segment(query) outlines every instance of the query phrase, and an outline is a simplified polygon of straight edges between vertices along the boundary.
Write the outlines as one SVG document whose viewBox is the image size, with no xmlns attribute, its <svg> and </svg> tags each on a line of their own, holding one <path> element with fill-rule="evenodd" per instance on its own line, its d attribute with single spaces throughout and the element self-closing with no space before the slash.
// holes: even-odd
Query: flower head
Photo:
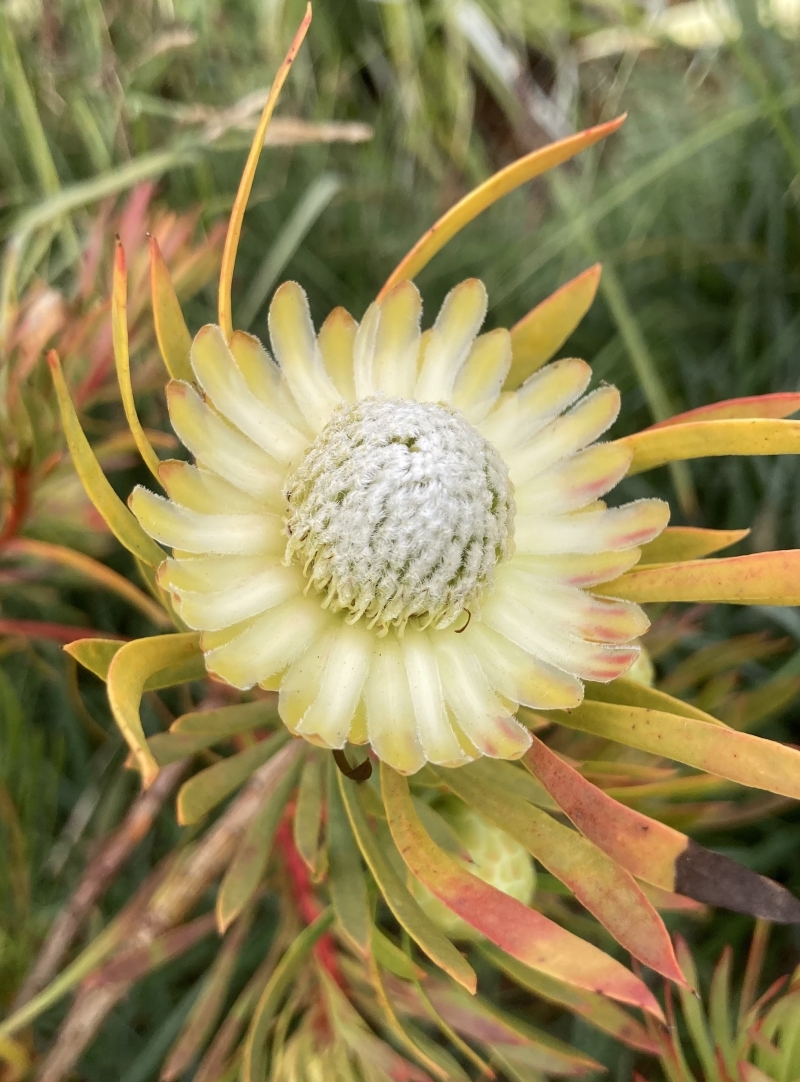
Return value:
<svg viewBox="0 0 800 1082">
<path fill-rule="evenodd" d="M 282 717 L 292 731 L 330 749 L 368 740 L 378 757 L 409 774 L 427 762 L 454 766 L 481 755 L 515 759 L 529 748 L 530 734 L 513 716 L 518 707 L 569 708 L 582 701 L 582 680 L 610 681 L 629 669 L 639 653 L 635 640 L 649 624 L 636 603 L 594 596 L 586 587 L 620 576 L 667 523 L 669 507 L 659 500 L 642 500 L 611 510 L 598 501 L 626 472 L 632 455 L 624 447 L 596 442 L 618 415 L 619 394 L 609 386 L 585 395 L 591 372 L 583 361 L 563 360 L 545 367 L 513 392 L 502 392 L 513 354 L 508 331 L 479 334 L 488 303 L 483 283 L 471 279 L 451 290 L 430 332 L 420 333 L 422 301 L 413 283 L 404 280 L 369 308 L 360 325 L 338 308 L 315 335 L 304 291 L 291 281 L 279 287 L 269 312 L 272 357 L 256 338 L 236 332 L 228 343 L 219 327 L 201 329 L 190 349 L 194 383 L 174 381 L 167 392 L 173 426 L 197 464 L 169 462 L 159 470 L 170 501 L 138 488 L 130 506 L 151 537 L 175 550 L 158 574 L 186 626 L 199 631 L 208 670 L 235 687 L 278 687 Z"/>
</svg>

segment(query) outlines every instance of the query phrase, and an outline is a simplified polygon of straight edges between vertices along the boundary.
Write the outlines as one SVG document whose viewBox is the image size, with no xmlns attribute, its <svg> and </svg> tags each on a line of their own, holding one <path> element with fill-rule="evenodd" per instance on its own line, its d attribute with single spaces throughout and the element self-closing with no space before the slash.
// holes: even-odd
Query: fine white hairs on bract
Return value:
<svg viewBox="0 0 800 1082">
<path fill-rule="evenodd" d="M 411 617 L 418 618 L 419 626 L 447 627 L 463 612 L 473 613 L 486 589 L 492 586 L 495 564 L 513 553 L 514 498 L 507 469 L 499 454 L 457 410 L 441 405 L 375 395 L 339 409 L 311 447 L 300 466 L 289 479 L 284 492 L 288 502 L 286 563 L 297 562 L 307 577 L 309 588 L 324 594 L 322 605 L 349 610 L 352 623 L 364 616 L 370 627 L 383 634 L 393 625 L 400 631 Z"/>
</svg>

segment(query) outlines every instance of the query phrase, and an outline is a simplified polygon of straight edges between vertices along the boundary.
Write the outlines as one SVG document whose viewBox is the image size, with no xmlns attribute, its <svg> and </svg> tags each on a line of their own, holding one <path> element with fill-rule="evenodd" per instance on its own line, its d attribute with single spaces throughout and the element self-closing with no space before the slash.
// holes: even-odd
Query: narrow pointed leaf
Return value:
<svg viewBox="0 0 800 1082">
<path fill-rule="evenodd" d="M 720 602 L 785 606 L 800 604 L 800 549 L 758 553 L 744 556 L 673 563 L 632 570 L 619 578 L 594 588 L 595 593 L 640 602 Z"/>
<path fill-rule="evenodd" d="M 700 770 L 742 784 L 800 800 L 800 752 L 789 746 L 723 727 L 650 709 L 586 701 L 570 712 L 554 712 L 552 718 L 561 724 L 683 763 Z"/>
<path fill-rule="evenodd" d="M 283 956 L 270 977 L 256 1005 L 244 1044 L 242 1053 L 241 1076 L 242 1082 L 266 1082 L 266 1040 L 270 1025 L 290 984 L 318 940 L 329 928 L 333 920 L 333 911 L 329 908 L 324 911 L 296 937 Z"/>
<path fill-rule="evenodd" d="M 260 728 L 273 728 L 278 720 L 276 705 L 271 700 L 258 700 L 250 703 L 244 703 L 209 710 L 193 712 L 179 716 L 170 727 L 170 733 L 191 736 L 209 736 L 221 740 Z"/>
<path fill-rule="evenodd" d="M 660 428 L 702 420 L 740 419 L 745 418 L 787 418 L 800 410 L 800 392 L 780 392 L 779 393 L 742 397 L 720 401 L 679 414 L 652 425 L 650 429 Z"/>
<path fill-rule="evenodd" d="M 356 951 L 364 957 L 368 954 L 371 946 L 372 930 L 365 878 L 360 853 L 351 829 L 336 779 L 337 769 L 331 757 L 328 765 L 327 788 L 327 823 L 328 883 L 332 904 L 340 930 Z"/>
<path fill-rule="evenodd" d="M 244 216 L 259 159 L 269 124 L 283 86 L 310 25 L 312 16 L 310 4 L 288 51 L 275 77 L 256 129 L 234 202 L 225 239 L 220 270 L 218 296 L 219 324 L 227 341 L 231 338 L 233 331 L 231 300 L 231 289 L 235 259 Z"/>
<path fill-rule="evenodd" d="M 622 677 L 608 684 L 587 682 L 585 686 L 585 695 L 587 699 L 606 703 L 649 708 L 705 722 L 711 725 L 722 726 L 722 722 L 698 708 L 656 688 L 652 688 L 634 681 Z"/>
<path fill-rule="evenodd" d="M 111 662 L 124 643 L 118 640 L 94 638 L 85 638 L 65 645 L 63 649 L 81 665 L 105 682 Z"/>
<path fill-rule="evenodd" d="M 86 492 L 96 509 L 120 543 L 145 564 L 156 567 L 166 558 L 166 554 L 141 527 L 135 517 L 119 498 L 104 474 L 83 431 L 71 400 L 57 355 L 52 351 L 47 355 L 57 395 L 63 428 L 75 468 Z"/>
<path fill-rule="evenodd" d="M 109 666 L 107 680 L 108 699 L 114 718 L 131 751 L 141 773 L 144 787 L 148 787 L 158 774 L 159 767 L 146 742 L 139 713 L 142 696 L 148 677 L 170 665 L 178 665 L 196 658 L 200 654 L 199 633 L 166 635 L 136 640 L 125 644 L 116 652 Z"/>
<path fill-rule="evenodd" d="M 381 782 L 389 824 L 395 843 L 412 874 L 451 910 L 507 953 L 535 969 L 577 986 L 641 1008 L 659 1019 L 663 1017 L 658 1003 L 643 983 L 620 964 L 592 945 L 581 940 L 532 909 L 474 876 L 434 844 L 423 828 L 414 810 L 406 779 L 381 763 Z"/>
<path fill-rule="evenodd" d="M 463 198 L 431 227 L 404 258 L 381 289 L 377 299 L 381 300 L 400 282 L 406 279 L 414 279 L 427 264 L 456 234 L 481 213 L 500 199 L 524 183 L 570 159 L 583 150 L 616 131 L 626 119 L 622 116 L 610 122 L 593 127 L 537 150 L 501 170 Z"/>
<path fill-rule="evenodd" d="M 512 357 L 511 366 L 504 386 L 504 390 L 512 390 L 518 387 L 533 373 L 550 360 L 576 328 L 592 304 L 599 284 L 602 269 L 600 264 L 596 264 L 561 287 L 532 310 L 511 329 Z"/>
<path fill-rule="evenodd" d="M 155 478 L 159 480 L 159 460 L 140 423 L 136 409 L 131 379 L 127 318 L 127 273 L 125 256 L 121 241 L 117 237 L 115 251 L 111 315 L 113 348 L 117 377 L 127 422 L 141 457 Z"/>
<path fill-rule="evenodd" d="M 597 1028 L 632 1047 L 650 1053 L 656 1053 L 657 1047 L 644 1026 L 615 1003 L 603 996 L 580 989 L 530 968 L 485 940 L 478 948 L 494 965 L 522 987 L 539 997 L 563 1007 L 580 1016 Z"/>
<path fill-rule="evenodd" d="M 176 1082 L 190 1067 L 220 1017 L 237 962 L 252 922 L 252 911 L 245 915 L 231 928 L 204 979 L 199 994 L 179 1035 L 168 1053 L 160 1074 L 160 1082 Z"/>
<path fill-rule="evenodd" d="M 322 765 L 318 756 L 310 756 L 303 766 L 299 784 L 293 826 L 293 834 L 295 847 L 312 875 L 316 875 L 320 868 L 321 859 L 320 832 L 322 819 L 323 799 L 322 785 L 323 781 Z"/>
<path fill-rule="evenodd" d="M 127 579 L 86 554 L 68 547 L 28 538 L 16 538 L 6 545 L 4 551 L 7 556 L 27 557 L 52 563 L 74 572 L 123 598 L 158 626 L 171 626 L 171 620 L 162 607 Z"/>
<path fill-rule="evenodd" d="M 650 818 L 618 802 L 593 785 L 557 756 L 535 736 L 523 762 L 548 790 L 577 828 L 635 876 L 664 890 L 678 892 L 696 900 L 784 923 L 800 921 L 800 904 L 787 890 L 731 860 L 704 848 L 671 827 Z"/>
<path fill-rule="evenodd" d="M 385 969 L 404 980 L 411 981 L 424 979 L 427 975 L 423 969 L 415 964 L 411 958 L 398 947 L 381 931 L 373 925 L 371 942 L 372 952 L 380 965 Z"/>
<path fill-rule="evenodd" d="M 271 852 L 275 833 L 292 789 L 296 782 L 303 748 L 300 742 L 294 741 L 275 753 L 270 763 L 270 777 L 265 782 L 264 803 L 250 823 L 224 876 L 217 895 L 216 909 L 217 927 L 222 935 L 254 897 L 266 869 Z"/>
<path fill-rule="evenodd" d="M 251 774 L 276 753 L 291 736 L 285 729 L 267 740 L 262 741 L 199 772 L 182 786 L 177 796 L 177 810 L 178 820 L 181 825 L 188 825 L 200 821 L 203 817 L 249 778 Z"/>
<path fill-rule="evenodd" d="M 673 461 L 728 455 L 771 455 L 800 453 L 800 422 L 774 419 L 748 418 L 743 419 L 698 421 L 660 428 L 650 428 L 617 441 L 631 450 L 633 457 L 628 474 L 633 475 Z"/>
<path fill-rule="evenodd" d="M 734 544 L 748 536 L 751 530 L 716 530 L 693 527 L 667 527 L 656 539 L 642 546 L 641 555 L 637 568 L 647 564 L 689 560 L 694 560 L 721 550 Z"/>
<path fill-rule="evenodd" d="M 194 375 L 190 362 L 191 336 L 187 326 L 168 270 L 161 253 L 157 239 L 151 235 L 149 239 L 151 296 L 156 335 L 162 359 L 171 378 L 193 383 Z"/>
<path fill-rule="evenodd" d="M 542 811 L 500 790 L 470 779 L 457 770 L 435 770 L 436 776 L 467 804 L 515 839 L 549 871 L 568 887 L 582 905 L 604 925 L 618 942 L 636 958 L 668 979 L 679 983 L 683 981 L 668 932 L 657 912 L 647 899 L 631 874 L 598 847 Z"/>
<path fill-rule="evenodd" d="M 400 879 L 380 847 L 370 827 L 359 797 L 358 786 L 338 774 L 339 790 L 354 835 L 364 858 L 387 904 L 398 922 L 431 960 L 471 993 L 476 991 L 476 977 L 472 969 L 457 949 L 436 927 L 425 914 Z"/>
</svg>

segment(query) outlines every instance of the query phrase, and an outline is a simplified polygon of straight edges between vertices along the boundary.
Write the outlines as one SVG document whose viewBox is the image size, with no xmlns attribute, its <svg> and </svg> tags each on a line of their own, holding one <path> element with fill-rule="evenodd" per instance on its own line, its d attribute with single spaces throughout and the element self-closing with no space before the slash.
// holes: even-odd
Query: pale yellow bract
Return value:
<svg viewBox="0 0 800 1082">
<path fill-rule="evenodd" d="M 378 757 L 405 774 L 429 762 L 453 767 L 482 755 L 516 759 L 530 746 L 530 733 L 513 717 L 520 704 L 535 709 L 568 709 L 582 702 L 584 680 L 610 682 L 634 664 L 648 621 L 636 603 L 592 595 L 588 588 L 624 574 L 668 521 L 668 505 L 655 499 L 608 509 L 600 500 L 627 472 L 631 452 L 620 444 L 596 442 L 618 416 L 619 394 L 607 385 L 588 393 L 590 366 L 573 358 L 547 364 L 513 392 L 501 392 L 512 361 L 510 335 L 502 329 L 479 335 L 488 303 L 483 285 L 473 278 L 452 289 L 429 332 L 420 333 L 421 299 L 411 282 L 402 282 L 369 308 L 360 325 L 338 308 L 315 334 L 304 292 L 292 281 L 277 289 L 268 317 L 274 359 L 255 337 L 236 331 L 228 344 L 218 326 L 202 327 L 190 350 L 195 383 L 173 381 L 167 390 L 172 425 L 196 463 L 168 462 L 159 469 L 168 500 L 139 487 L 130 506 L 148 534 L 174 551 L 157 574 L 185 625 L 201 632 L 207 670 L 237 688 L 277 688 L 281 717 L 292 732 L 329 749 L 368 742 Z M 290 503 L 310 456 L 315 456 L 314 557 L 298 558 L 296 536 L 287 537 Z M 369 421 L 328 436 L 354 402 L 369 405 L 354 414 Z M 314 574 L 322 559 L 339 569 L 335 590 Z M 501 551 L 493 527 L 501 505 L 510 537 Z M 470 583 L 463 609 L 451 604 L 462 578 Z"/>
</svg>

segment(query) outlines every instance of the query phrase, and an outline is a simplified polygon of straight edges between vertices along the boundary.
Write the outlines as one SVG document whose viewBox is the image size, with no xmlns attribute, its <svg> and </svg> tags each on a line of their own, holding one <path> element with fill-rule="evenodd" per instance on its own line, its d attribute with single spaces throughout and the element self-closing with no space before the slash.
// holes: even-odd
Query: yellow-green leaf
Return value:
<svg viewBox="0 0 800 1082">
<path fill-rule="evenodd" d="M 233 331 L 231 300 L 231 289 L 234 266 L 244 215 L 270 120 L 282 88 L 305 37 L 312 18 L 311 4 L 308 3 L 305 15 L 273 82 L 256 129 L 234 202 L 225 239 L 220 270 L 218 294 L 218 311 L 219 323 L 226 340 L 230 341 Z"/>
<path fill-rule="evenodd" d="M 336 779 L 337 769 L 331 756 L 328 766 L 327 787 L 327 850 L 329 867 L 328 882 L 332 904 L 340 930 L 356 951 L 365 957 L 370 951 L 372 930 L 365 879 L 360 852 L 351 829 Z"/>
<path fill-rule="evenodd" d="M 656 565 L 634 569 L 617 579 L 593 588 L 595 593 L 640 602 L 719 602 L 787 606 L 800 604 L 800 550 L 783 550 L 742 556 Z"/>
<path fill-rule="evenodd" d="M 71 400 L 57 355 L 52 350 L 48 357 L 59 405 L 63 427 L 74 465 L 86 492 L 96 509 L 120 543 L 142 561 L 151 566 L 158 566 L 166 557 L 166 553 L 145 532 L 128 508 L 122 503 L 104 474 L 83 431 Z"/>
<path fill-rule="evenodd" d="M 532 310 L 511 329 L 512 357 L 511 366 L 504 386 L 504 390 L 513 390 L 551 359 L 576 328 L 592 304 L 598 288 L 602 269 L 600 264 L 596 264 L 561 287 Z"/>
<path fill-rule="evenodd" d="M 216 909 L 217 927 L 223 934 L 254 897 L 268 864 L 275 833 L 297 778 L 303 746 L 300 741 L 294 741 L 275 754 L 269 765 L 270 776 L 265 781 L 264 799 L 261 807 L 251 821 L 224 876 L 217 895 Z"/>
<path fill-rule="evenodd" d="M 187 326 L 168 270 L 155 237 L 150 235 L 150 274 L 153 315 L 157 339 L 162 358 L 169 374 L 173 379 L 194 382 L 194 376 L 190 362 L 191 336 Z"/>
<path fill-rule="evenodd" d="M 184 784 L 178 793 L 177 804 L 178 821 L 184 826 L 197 822 L 242 784 L 291 737 L 285 729 L 267 740 L 262 741 L 201 771 Z"/>
<path fill-rule="evenodd" d="M 425 970 L 415 964 L 412 959 L 377 928 L 373 926 L 372 931 L 372 951 L 377 961 L 383 968 L 405 980 L 421 980 L 427 976 Z"/>
<path fill-rule="evenodd" d="M 647 429 L 617 441 L 631 450 L 633 457 L 628 473 L 634 475 L 672 461 L 728 455 L 771 455 L 800 453 L 800 421 L 774 419 L 749 418 L 687 422 L 682 424 Z"/>
<path fill-rule="evenodd" d="M 693 527 L 667 527 L 656 539 L 642 546 L 641 555 L 637 567 L 647 564 L 691 560 L 700 558 L 731 546 L 750 534 L 750 529 L 736 530 L 716 530 Z"/>
<path fill-rule="evenodd" d="M 279 719 L 276 706 L 271 700 L 258 700 L 256 701 L 208 710 L 193 712 L 179 716 L 170 727 L 170 733 L 201 736 L 208 736 L 221 740 L 262 727 L 273 727 Z"/>
<path fill-rule="evenodd" d="M 561 164 L 618 129 L 626 118 L 622 116 L 610 122 L 593 127 L 532 152 L 501 170 L 464 197 L 431 227 L 404 258 L 387 280 L 378 295 L 379 302 L 401 281 L 414 278 L 441 249 L 471 221 L 501 198 L 526 182 Z"/>
<path fill-rule="evenodd" d="M 136 409 L 131 380 L 127 319 L 127 272 L 124 251 L 119 237 L 116 237 L 111 308 L 112 337 L 117 377 L 126 418 L 138 450 L 143 460 L 158 481 L 159 460 L 140 423 Z"/>
<path fill-rule="evenodd" d="M 146 789 L 157 776 L 159 767 L 147 744 L 141 723 L 140 712 L 141 698 L 149 677 L 167 666 L 176 666 L 200 656 L 199 633 L 191 632 L 139 639 L 125 644 L 115 653 L 108 668 L 107 681 L 108 696 L 113 716 L 132 753 L 142 775 L 143 784 Z"/>
<path fill-rule="evenodd" d="M 723 725 L 721 721 L 692 705 L 659 690 L 622 677 L 607 684 L 587 682 L 585 686 L 585 698 L 596 701 L 648 708 L 696 719 L 714 725 Z"/>
<path fill-rule="evenodd" d="M 295 938 L 273 971 L 256 1005 L 242 1051 L 241 1082 L 266 1082 L 266 1041 L 270 1025 L 291 982 L 318 940 L 329 928 L 333 920 L 333 911 L 329 908 L 323 912 Z"/>
<path fill-rule="evenodd" d="M 669 758 L 719 777 L 800 800 L 800 751 L 788 746 L 734 730 L 661 711 L 585 700 L 580 706 L 568 712 L 555 712 L 551 715 L 558 723 L 663 757 Z"/>
<path fill-rule="evenodd" d="M 296 849 L 313 876 L 319 873 L 324 852 L 320 845 L 320 831 L 322 820 L 323 798 L 323 779 L 322 764 L 318 755 L 311 754 L 303 766 L 298 790 L 293 825 L 293 836 Z"/>
<path fill-rule="evenodd" d="M 457 949 L 433 924 L 402 882 L 380 847 L 369 825 L 359 797 L 358 786 L 339 775 L 339 790 L 354 834 L 363 856 L 388 905 L 398 922 L 431 960 L 473 994 L 476 989 L 476 974 Z"/>
<path fill-rule="evenodd" d="M 125 643 L 119 640 L 92 638 L 84 638 L 67 644 L 62 648 L 80 664 L 102 680 L 106 681 L 110 664 L 116 654 Z"/>
</svg>

